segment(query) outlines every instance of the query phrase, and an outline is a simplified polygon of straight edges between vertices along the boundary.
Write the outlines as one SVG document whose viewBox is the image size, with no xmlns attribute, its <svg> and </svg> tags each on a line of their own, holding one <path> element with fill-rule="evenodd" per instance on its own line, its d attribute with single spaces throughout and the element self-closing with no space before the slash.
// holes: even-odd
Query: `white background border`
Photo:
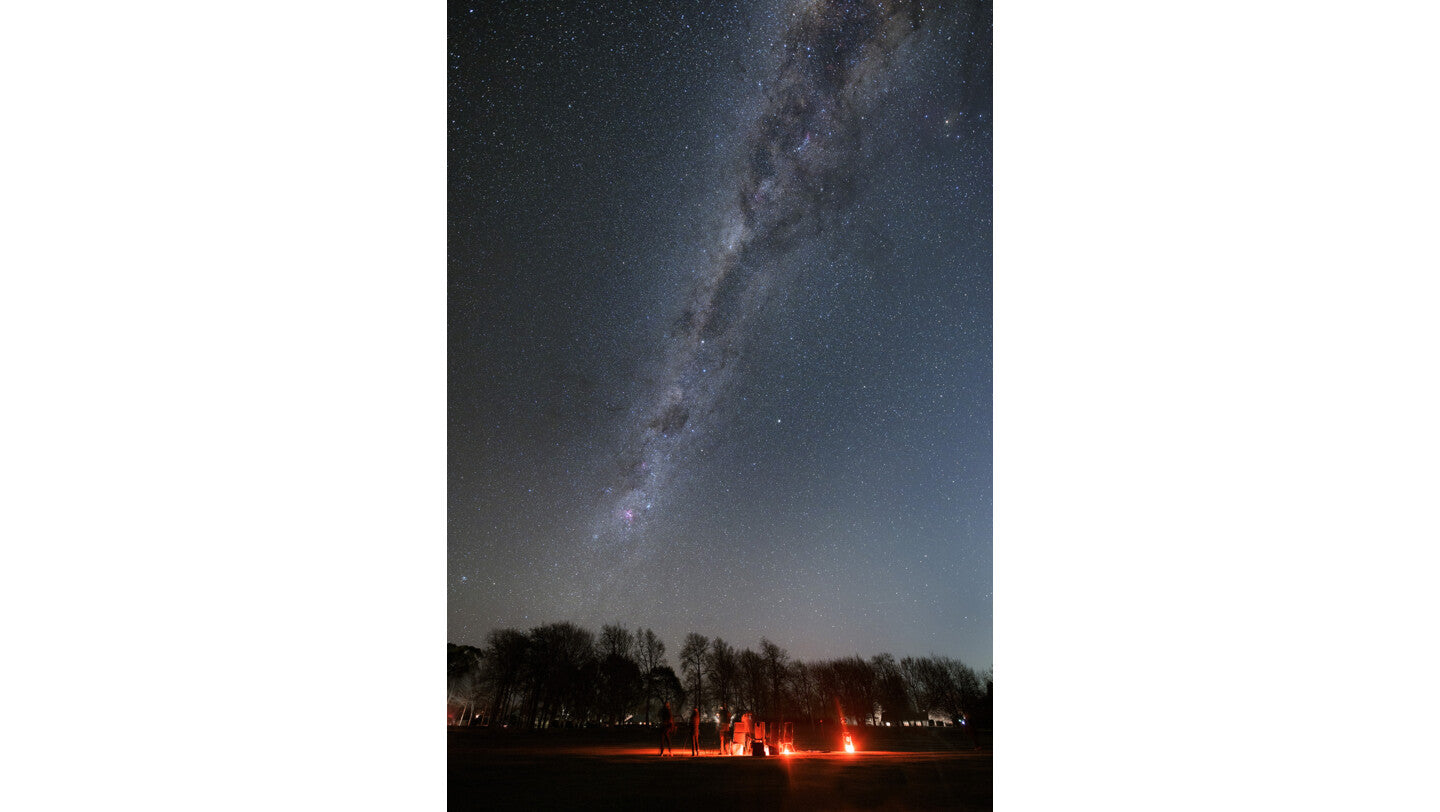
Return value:
<svg viewBox="0 0 1440 812">
<path fill-rule="evenodd" d="M 1227 7 L 1141 3 L 999 3 L 996 12 L 996 808 L 1031 809 L 1072 802 L 1119 808 L 1431 808 L 1436 700 L 1433 646 L 1436 464 L 1436 149 L 1433 28 L 1401 6 L 1261 2 Z M 10 794 L 58 805 L 143 797 L 148 808 L 440 808 L 446 792 L 439 709 L 445 630 L 445 12 L 439 4 L 390 9 L 289 2 L 207 8 L 183 3 L 11 8 L 0 22 L 6 119 L 0 332 L 5 383 L 3 607 L 10 633 L 7 681 Z"/>
</svg>

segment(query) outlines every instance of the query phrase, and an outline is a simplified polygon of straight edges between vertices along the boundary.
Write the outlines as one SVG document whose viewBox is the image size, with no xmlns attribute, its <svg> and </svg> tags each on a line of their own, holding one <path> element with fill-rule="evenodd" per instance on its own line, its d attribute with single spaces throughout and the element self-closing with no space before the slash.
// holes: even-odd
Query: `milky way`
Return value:
<svg viewBox="0 0 1440 812">
<path fill-rule="evenodd" d="M 559 621 L 645 625 L 674 646 L 690 631 L 756 644 L 763 635 L 802 657 L 949 652 L 982 666 L 990 661 L 991 553 L 991 235 L 990 12 L 985 0 L 951 2 L 630 0 L 498 1 L 450 8 L 449 619 L 454 643 L 480 644 L 492 629 Z"/>
<path fill-rule="evenodd" d="M 631 409 L 633 436 L 621 456 L 616 484 L 610 487 L 591 539 L 604 545 L 629 544 L 627 564 L 646 555 L 643 530 L 649 515 L 656 511 L 702 435 L 719 426 L 743 363 L 747 329 L 777 283 L 775 266 L 803 240 L 821 231 L 825 213 L 841 208 L 853 196 L 853 172 L 864 137 L 866 112 L 875 104 L 876 90 L 896 53 L 922 26 L 926 13 L 922 2 L 821 1 L 799 6 L 784 36 L 778 70 L 765 85 L 763 102 L 742 146 L 736 191 L 727 206 L 717 244 L 670 329 L 660 373 L 651 392 Z"/>
</svg>

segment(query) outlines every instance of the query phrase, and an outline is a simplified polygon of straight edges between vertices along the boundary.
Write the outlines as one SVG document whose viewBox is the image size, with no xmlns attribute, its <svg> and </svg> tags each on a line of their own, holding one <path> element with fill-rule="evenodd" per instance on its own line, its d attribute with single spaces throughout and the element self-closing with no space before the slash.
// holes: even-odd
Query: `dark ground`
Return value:
<svg viewBox="0 0 1440 812">
<path fill-rule="evenodd" d="M 973 750 L 968 734 L 958 729 L 852 727 L 859 753 L 821 752 L 828 737 L 797 728 L 796 744 L 803 752 L 791 756 L 753 757 L 718 757 L 712 724 L 702 730 L 702 757 L 690 757 L 688 737 L 674 736 L 675 757 L 658 757 L 659 732 L 642 727 L 521 732 L 480 728 L 448 728 L 449 809 L 454 810 L 485 809 L 682 810 L 686 812 L 772 810 L 886 810 L 917 809 L 988 810 L 992 808 L 992 754 L 989 734 L 982 731 L 980 751 Z"/>
</svg>

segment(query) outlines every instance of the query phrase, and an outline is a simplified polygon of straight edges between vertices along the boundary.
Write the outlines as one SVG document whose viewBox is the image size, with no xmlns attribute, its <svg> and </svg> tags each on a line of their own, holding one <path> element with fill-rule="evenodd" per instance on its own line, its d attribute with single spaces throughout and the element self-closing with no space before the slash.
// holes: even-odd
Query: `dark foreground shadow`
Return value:
<svg viewBox="0 0 1440 812">
<path fill-rule="evenodd" d="M 988 748 L 977 752 L 965 741 L 933 731 L 915 730 L 870 741 L 893 749 L 852 754 L 808 752 L 786 757 L 719 757 L 714 751 L 695 759 L 686 754 L 661 759 L 645 731 L 561 731 L 514 735 L 462 730 L 449 731 L 449 810 L 485 809 L 682 810 L 686 812 L 770 810 L 990 810 L 993 806 L 992 755 Z"/>
</svg>

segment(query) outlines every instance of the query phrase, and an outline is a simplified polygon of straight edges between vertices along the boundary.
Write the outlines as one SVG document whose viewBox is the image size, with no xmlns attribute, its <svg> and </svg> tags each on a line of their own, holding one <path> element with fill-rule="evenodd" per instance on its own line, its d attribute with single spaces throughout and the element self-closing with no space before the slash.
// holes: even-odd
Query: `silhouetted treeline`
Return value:
<svg viewBox="0 0 1440 812">
<path fill-rule="evenodd" d="M 502 725 L 520 729 L 650 722 L 652 712 L 668 700 L 679 718 L 698 705 L 707 720 L 723 705 L 733 714 L 746 711 L 763 720 L 817 722 L 844 718 L 847 724 L 923 723 L 938 716 L 955 725 L 965 718 L 972 729 L 991 727 L 992 674 L 978 672 L 958 660 L 941 656 L 895 658 L 886 652 L 866 659 L 856 656 L 810 662 L 797 661 L 768 639 L 761 638 L 759 650 L 737 649 L 721 638 L 688 633 L 678 653 L 679 674 L 670 664 L 665 643 L 650 628 L 631 631 L 619 624 L 605 625 L 599 634 L 563 621 L 522 631 L 511 629 L 492 630 L 481 647 L 448 645 L 448 704 L 451 723 Z"/>
</svg>

